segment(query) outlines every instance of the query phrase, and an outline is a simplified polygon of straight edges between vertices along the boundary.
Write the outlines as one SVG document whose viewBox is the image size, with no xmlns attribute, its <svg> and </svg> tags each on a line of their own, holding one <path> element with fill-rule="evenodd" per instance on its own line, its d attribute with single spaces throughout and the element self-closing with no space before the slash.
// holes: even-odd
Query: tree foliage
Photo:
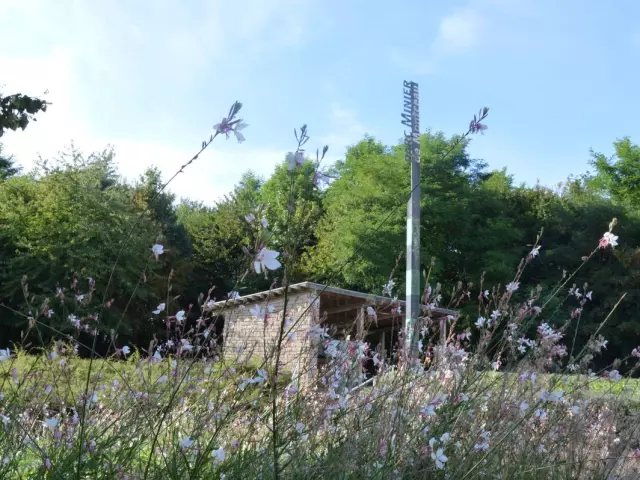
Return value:
<svg viewBox="0 0 640 480">
<path fill-rule="evenodd" d="M 158 333 L 148 312 L 171 297 L 185 311 L 211 289 L 213 298 L 221 300 L 233 289 L 243 294 L 268 289 L 277 273 L 268 278 L 250 273 L 257 239 L 263 234 L 262 217 L 269 224 L 269 247 L 283 253 L 291 282 L 309 280 L 378 294 L 397 265 L 401 268 L 393 275 L 401 293 L 403 287 L 407 202 L 409 195 L 409 167 L 404 158 L 404 144 L 388 146 L 368 136 L 348 149 L 344 159 L 335 163 L 332 170 L 333 181 L 322 189 L 315 185 L 316 164 L 308 160 L 291 170 L 285 161 L 265 180 L 248 171 L 231 191 L 211 206 L 163 193 L 161 173 L 152 167 L 131 185 L 117 176 L 113 150 L 85 156 L 73 149 L 52 162 L 41 162 L 35 171 L 18 177 L 8 162 L 0 188 L 0 301 L 10 309 L 3 309 L 0 320 L 7 338 L 16 339 L 28 320 L 14 312 L 40 308 L 45 297 L 50 299 L 52 325 L 59 332 L 73 332 L 68 314 L 94 315 L 101 308 L 99 295 L 108 283 L 116 256 L 121 252 L 106 300 L 111 300 L 100 321 L 104 330 L 113 329 L 142 346 Z M 578 271 L 544 307 L 544 321 L 565 327 L 564 332 L 580 346 L 598 329 L 610 339 L 605 361 L 620 357 L 640 343 L 640 204 L 637 189 L 640 158 L 639 148 L 628 139 L 616 141 L 614 158 L 593 154 L 594 174 L 570 178 L 560 189 L 516 184 L 506 170 L 489 171 L 485 162 L 468 156 L 466 139 L 428 132 L 421 136 L 421 255 L 423 271 L 430 272 L 429 281 L 451 287 L 459 282 L 477 294 L 483 278 L 483 288 L 510 283 L 521 259 L 526 257 L 542 230 L 540 255 L 527 265 L 520 283 L 543 288 L 542 299 L 565 281 L 564 272 Z M 595 249 L 613 216 L 617 218 L 620 243 L 615 249 Z M 571 317 L 580 301 L 568 293 L 575 284 L 583 294 L 591 290 L 592 298 L 578 317 Z M 460 307 L 467 316 L 462 328 L 475 322 L 476 308 L 471 300 Z M 166 251 L 158 260 L 150 256 L 152 244 L 161 243 Z M 57 286 L 65 289 L 64 300 L 53 294 Z M 174 290 L 167 292 L 167 277 L 171 275 Z M 23 277 L 29 282 L 26 299 Z M 595 250 L 588 263 L 581 264 Z"/>
</svg>

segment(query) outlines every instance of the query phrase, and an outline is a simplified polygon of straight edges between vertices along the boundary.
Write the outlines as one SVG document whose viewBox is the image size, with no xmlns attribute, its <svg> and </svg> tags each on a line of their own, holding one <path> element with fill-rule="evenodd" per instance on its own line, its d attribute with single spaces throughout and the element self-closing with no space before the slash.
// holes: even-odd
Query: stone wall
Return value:
<svg viewBox="0 0 640 480">
<path fill-rule="evenodd" d="M 261 364 L 266 355 L 270 357 L 269 365 L 274 365 L 275 359 L 274 353 L 283 313 L 284 298 L 280 296 L 267 302 L 263 300 L 227 309 L 222 313 L 225 319 L 224 328 L 224 343 L 223 348 L 225 360 L 232 362 L 246 362 L 252 360 Z M 294 334 L 283 339 L 280 360 L 284 369 L 290 372 L 299 371 L 303 377 L 313 376 L 317 357 L 315 351 L 310 353 L 311 345 L 307 333 L 310 327 L 318 322 L 319 302 L 316 292 L 310 291 L 289 293 L 286 317 L 293 319 L 294 326 L 289 330 Z M 264 309 L 269 305 L 273 307 L 273 312 L 267 314 L 266 326 L 264 319 L 254 316 L 249 312 L 252 307 L 258 306 Z"/>
</svg>

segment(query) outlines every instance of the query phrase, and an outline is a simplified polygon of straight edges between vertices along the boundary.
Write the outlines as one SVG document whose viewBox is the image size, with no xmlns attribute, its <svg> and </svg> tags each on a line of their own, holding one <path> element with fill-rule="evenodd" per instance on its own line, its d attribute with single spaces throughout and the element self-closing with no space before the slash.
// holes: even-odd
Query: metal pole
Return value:
<svg viewBox="0 0 640 480">
<path fill-rule="evenodd" d="M 406 160 L 411 164 L 411 197 L 408 203 L 407 214 L 407 256 L 406 279 L 406 306 L 405 329 L 405 352 L 410 356 L 415 356 L 417 350 L 418 332 L 416 331 L 418 318 L 420 314 L 420 188 L 420 138 L 419 115 L 419 92 L 417 83 L 404 81 L 403 85 L 404 101 L 404 107 L 402 115 L 402 124 L 410 128 L 410 133 L 405 132 Z"/>
</svg>

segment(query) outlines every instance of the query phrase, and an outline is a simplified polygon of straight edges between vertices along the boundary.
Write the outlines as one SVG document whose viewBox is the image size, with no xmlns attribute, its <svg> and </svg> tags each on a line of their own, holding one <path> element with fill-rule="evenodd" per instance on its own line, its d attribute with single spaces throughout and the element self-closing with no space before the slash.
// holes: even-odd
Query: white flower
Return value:
<svg viewBox="0 0 640 480">
<path fill-rule="evenodd" d="M 267 305 L 266 308 L 259 305 L 255 305 L 249 309 L 249 313 L 254 316 L 264 318 L 262 317 L 266 317 L 267 313 L 272 313 L 275 311 L 275 307 L 272 305 Z"/>
<path fill-rule="evenodd" d="M 529 254 L 532 258 L 534 258 L 539 254 L 540 246 L 535 246 L 531 251 Z"/>
<path fill-rule="evenodd" d="M 427 404 L 421 411 L 422 414 L 428 416 L 435 416 L 436 414 L 434 406 L 431 404 Z"/>
<path fill-rule="evenodd" d="M 256 257 L 254 261 L 254 266 L 256 273 L 260 274 L 262 270 L 263 271 L 270 270 L 275 270 L 281 267 L 281 263 L 276 259 L 281 253 L 263 248 Z"/>
<path fill-rule="evenodd" d="M 193 444 L 194 443 L 192 439 L 190 437 L 186 437 L 182 439 L 181 439 L 179 443 L 181 449 L 186 449 L 190 448 Z"/>
<path fill-rule="evenodd" d="M 395 286 L 395 281 L 391 278 L 383 287 L 382 291 L 383 295 L 387 295 L 390 296 Z"/>
<path fill-rule="evenodd" d="M 193 350 L 194 347 L 193 346 L 188 339 L 181 339 L 182 345 L 182 350 L 186 351 L 190 351 Z"/>
<path fill-rule="evenodd" d="M 164 304 L 166 303 L 162 303 L 158 305 L 156 311 L 155 309 L 152 313 L 157 315 L 163 311 L 164 311 L 166 305 Z"/>
<path fill-rule="evenodd" d="M 184 320 L 185 315 L 185 311 L 183 310 L 179 311 L 178 311 L 175 316 L 178 323 L 182 323 Z"/>
<path fill-rule="evenodd" d="M 498 310 L 494 310 L 491 315 L 492 320 L 497 320 L 497 318 L 501 316 L 501 312 Z"/>
<path fill-rule="evenodd" d="M 248 223 L 252 223 L 255 219 L 255 217 L 254 215 L 250 213 L 244 217 L 245 219 Z"/>
<path fill-rule="evenodd" d="M 552 402 L 559 402 L 563 400 L 563 397 L 564 393 L 562 389 L 556 389 L 551 392 L 544 390 L 540 392 L 540 398 L 545 401 Z"/>
<path fill-rule="evenodd" d="M 156 350 L 153 356 L 153 359 L 156 361 L 161 361 L 163 358 L 159 351 L 157 350 Z"/>
<path fill-rule="evenodd" d="M 8 348 L 6 349 L 0 349 L 0 363 L 1 363 L 11 358 L 10 351 L 10 349 Z"/>
<path fill-rule="evenodd" d="M 238 294 L 240 293 L 236 291 L 232 291 L 228 293 L 228 299 L 231 300 L 236 300 L 242 297 Z"/>
<path fill-rule="evenodd" d="M 69 321 L 75 326 L 73 327 L 80 328 L 80 325 L 81 327 L 80 321 L 74 314 L 70 314 L 68 317 Z"/>
<path fill-rule="evenodd" d="M 52 417 L 50 418 L 45 418 L 45 424 L 47 428 L 52 429 L 52 430 L 56 428 L 58 424 L 58 420 L 56 418 Z"/>
<path fill-rule="evenodd" d="M 446 463 L 448 459 L 444 454 L 444 452 L 442 448 L 438 448 L 438 449 L 434 451 L 431 453 L 431 457 L 434 461 L 438 469 L 442 469 L 444 468 L 444 464 Z"/>
<path fill-rule="evenodd" d="M 483 316 L 479 317 L 475 323 L 475 326 L 479 329 L 484 327 L 486 323 L 486 320 Z"/>
<path fill-rule="evenodd" d="M 288 152 L 286 156 L 286 161 L 288 164 L 288 170 L 292 170 L 297 167 L 302 165 L 304 162 L 304 154 L 299 151 L 295 153 Z"/>
<path fill-rule="evenodd" d="M 602 242 L 603 242 L 605 247 L 609 245 L 613 247 L 617 246 L 618 244 L 617 239 L 618 241 L 618 236 L 617 236 L 610 232 L 605 232 L 602 238 Z"/>
<path fill-rule="evenodd" d="M 585 298 L 586 298 L 591 301 L 592 299 L 592 291 L 590 291 L 585 294 Z"/>
<path fill-rule="evenodd" d="M 126 345 L 124 346 L 123 346 L 121 350 L 124 356 L 128 356 L 126 355 L 130 354 L 130 347 Z"/>
<path fill-rule="evenodd" d="M 245 139 L 244 135 L 239 132 L 248 126 L 249 125 L 241 122 L 240 123 L 236 124 L 234 129 L 233 131 L 239 143 L 241 143 L 246 140 Z"/>
<path fill-rule="evenodd" d="M 529 406 L 528 402 L 524 401 L 520 404 L 519 408 L 521 413 L 522 414 L 524 415 L 527 410 L 528 410 Z"/>
<path fill-rule="evenodd" d="M 508 293 L 512 293 L 519 289 L 519 282 L 511 282 L 505 286 Z"/>
<path fill-rule="evenodd" d="M 295 428 L 303 441 L 306 441 L 308 438 L 308 434 L 303 434 L 303 433 L 305 426 L 303 423 L 297 423 Z"/>
<path fill-rule="evenodd" d="M 619 381 L 622 377 L 618 371 L 619 370 L 612 370 L 608 375 L 611 380 L 614 381 Z"/>
<path fill-rule="evenodd" d="M 212 456 L 214 460 L 215 463 L 220 463 L 224 461 L 226 457 L 226 454 L 224 448 L 220 447 L 220 448 L 212 450 Z"/>
<path fill-rule="evenodd" d="M 162 376 L 158 378 L 157 382 L 162 384 L 167 382 L 168 381 L 168 377 L 166 375 L 162 375 Z"/>
<path fill-rule="evenodd" d="M 377 316 L 376 311 L 372 308 L 374 307 L 368 306 L 367 309 L 367 315 L 375 319 L 377 318 Z"/>
<path fill-rule="evenodd" d="M 151 250 L 152 250 L 152 253 L 155 259 L 158 260 L 159 256 L 163 254 L 164 252 L 164 246 L 160 244 L 154 244 Z"/>
<path fill-rule="evenodd" d="M 84 293 L 83 295 L 78 295 L 77 294 L 76 299 L 78 302 L 82 302 L 85 297 Z"/>
<path fill-rule="evenodd" d="M 266 217 L 263 216 L 261 219 L 261 222 L 264 229 L 268 228 L 268 222 L 266 218 Z"/>
<path fill-rule="evenodd" d="M 440 441 L 444 443 L 450 440 L 450 434 L 447 432 L 446 432 L 441 436 Z"/>
<path fill-rule="evenodd" d="M 539 418 L 540 420 L 544 420 L 547 418 L 547 414 L 545 410 L 539 409 L 537 409 L 534 413 L 535 417 Z"/>
</svg>

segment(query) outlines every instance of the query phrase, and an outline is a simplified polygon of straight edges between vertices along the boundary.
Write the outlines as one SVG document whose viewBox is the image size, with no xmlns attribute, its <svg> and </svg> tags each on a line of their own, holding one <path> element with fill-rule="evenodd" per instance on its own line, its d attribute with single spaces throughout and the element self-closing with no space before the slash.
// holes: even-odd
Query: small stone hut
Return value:
<svg viewBox="0 0 640 480">
<path fill-rule="evenodd" d="M 322 352 L 315 348 L 308 334 L 310 328 L 314 326 L 328 328 L 333 338 L 343 340 L 348 338 L 364 340 L 387 357 L 404 323 L 404 314 L 397 311 L 399 305 L 404 312 L 404 301 L 394 301 L 388 297 L 368 294 L 310 282 L 303 282 L 289 286 L 287 298 L 287 316 L 292 324 L 289 330 L 290 334 L 282 343 L 280 359 L 285 370 L 312 378 L 323 361 Z M 266 352 L 271 352 L 276 343 L 283 313 L 285 288 L 279 288 L 218 302 L 212 304 L 212 310 L 219 313 L 224 322 L 223 349 L 225 359 L 242 362 L 254 358 L 260 360 L 264 358 Z M 432 319 L 450 315 L 457 316 L 457 311 L 440 308 L 431 310 Z M 372 307 L 376 312 L 375 318 L 367 314 L 367 307 Z M 265 323 L 264 312 L 268 316 Z"/>
</svg>

